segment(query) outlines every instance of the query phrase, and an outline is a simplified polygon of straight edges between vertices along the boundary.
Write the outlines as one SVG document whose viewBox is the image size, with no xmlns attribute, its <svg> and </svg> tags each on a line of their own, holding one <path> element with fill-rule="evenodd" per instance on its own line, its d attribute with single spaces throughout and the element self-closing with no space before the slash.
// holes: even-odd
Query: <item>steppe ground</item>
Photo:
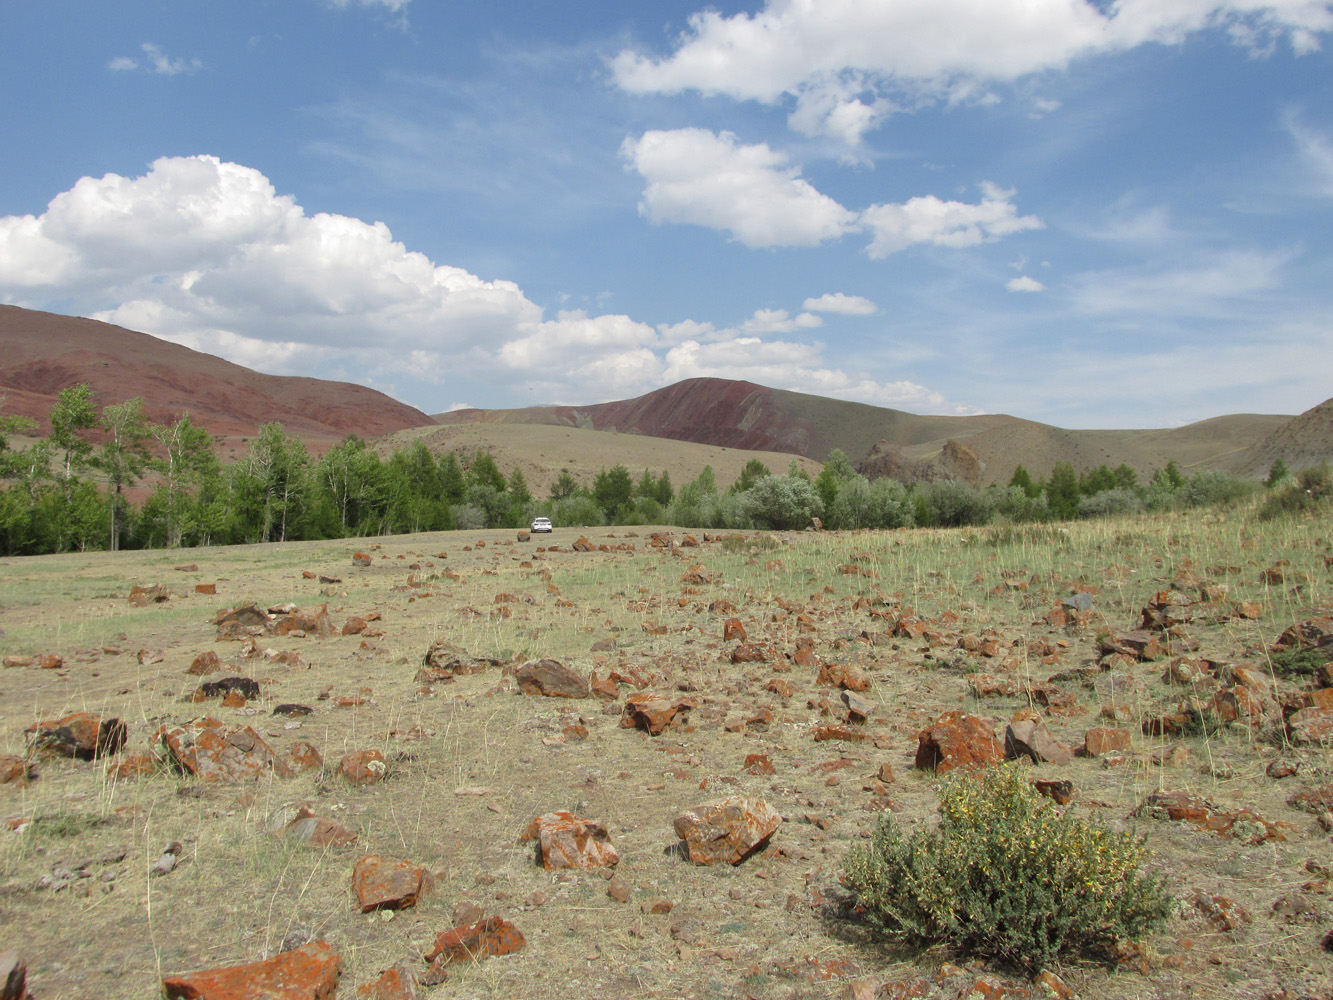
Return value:
<svg viewBox="0 0 1333 1000">
<path fill-rule="evenodd" d="M 1140 608 L 1184 571 L 1230 589 L 1187 627 L 1201 658 L 1266 666 L 1266 651 L 1285 627 L 1331 608 L 1328 522 L 1259 522 L 1238 512 L 1050 526 L 850 533 L 725 533 L 670 552 L 649 547 L 650 528 L 564 529 L 523 542 L 500 530 L 295 544 L 0 560 L 0 655 L 60 654 L 63 667 L 18 666 L 0 671 L 0 753 L 24 755 L 27 726 L 85 709 L 129 723 L 128 753 L 153 749 L 157 730 L 208 714 L 232 726 L 252 725 L 282 754 L 296 738 L 316 744 L 326 767 L 287 780 L 204 784 L 162 768 L 137 780 L 108 778 L 105 763 L 38 758 L 32 783 L 0 785 L 0 948 L 20 951 L 39 1000 L 154 997 L 160 975 L 266 958 L 293 932 L 328 941 L 344 958 L 343 998 L 399 960 L 421 956 L 463 899 L 511 919 L 528 938 L 522 952 L 457 969 L 427 997 L 838 997 L 850 978 L 880 983 L 933 975 L 948 952 L 910 953 L 882 945 L 839 906 L 842 859 L 887 806 L 905 824 L 934 822 L 938 779 L 913 768 L 917 732 L 946 710 L 965 709 L 987 718 L 1001 736 L 1014 711 L 1031 707 L 1026 685 L 1053 677 L 1076 701 L 1046 722 L 1072 748 L 1111 700 L 1131 706 L 1132 750 L 1117 767 L 1088 757 L 1033 772 L 1074 782 L 1073 813 L 1148 835 L 1151 861 L 1183 903 L 1167 928 L 1120 968 L 1075 961 L 1055 970 L 1079 996 L 1117 998 L 1327 996 L 1333 960 L 1318 944 L 1330 928 L 1330 834 L 1286 799 L 1333 781 L 1328 749 L 1290 747 L 1273 728 L 1232 724 L 1208 737 L 1142 736 L 1141 724 L 1193 693 L 1161 680 L 1167 660 L 1096 670 L 1098 633 L 1137 626 Z M 656 737 L 620 726 L 617 703 L 519 695 L 511 668 L 532 657 L 553 657 L 585 673 L 617 672 L 698 704 L 687 723 Z M 786 817 L 767 851 L 736 867 L 694 867 L 674 850 L 673 816 L 695 804 L 738 792 L 767 798 Z M 615 902 L 598 872 L 546 872 L 518 837 L 533 817 L 560 808 L 605 821 L 622 858 L 617 872 L 633 894 Z M 210 620 L 222 609 L 250 603 L 327 606 L 336 624 L 377 611 L 370 635 L 260 638 L 258 650 L 298 651 L 304 664 L 243 657 L 244 642 L 219 642 Z M 1287 824 L 1286 839 L 1251 844 L 1130 813 L 1157 790 L 1183 790 Z M 437 889 L 411 910 L 361 915 L 354 904 L 350 870 L 364 852 L 412 860 L 437 872 Z M 822 661 L 859 666 L 877 704 L 862 742 L 813 741 L 812 725 L 841 721 L 839 695 L 790 658 L 807 638 Z M 297 801 L 357 832 L 354 847 L 314 851 L 267 835 L 266 817 Z M 499 665 L 434 686 L 415 680 L 425 649 L 438 637 Z M 256 678 L 262 697 L 239 709 L 188 700 L 198 683 L 232 673 Z M 385 781 L 355 788 L 337 772 L 343 754 L 374 747 L 390 762 Z M 1252 920 L 1219 933 L 1191 901 L 1197 890 L 1235 900 Z M 771 658 L 733 666 L 722 623 L 734 614 Z M 1080 586 L 1094 594 L 1090 620 L 1059 628 L 1046 616 Z M 977 671 L 1010 677 L 1020 694 L 980 698 L 968 678 Z M 889 634 L 910 607 L 938 634 L 932 642 Z M 171 599 L 139 608 L 126 602 L 132 584 L 167 586 Z M 185 845 L 178 868 L 156 879 L 148 868 L 172 840 Z M 201 679 L 185 672 L 199 652 L 221 656 L 223 672 Z M 747 754 L 766 753 L 777 772 L 759 777 L 742 769 Z M 965 636 L 998 640 L 993 658 L 958 648 Z M 270 714 L 283 701 L 315 708 L 300 721 Z M 1233 600 L 1260 602 L 1258 620 L 1227 614 Z M 665 896 L 675 905 L 666 916 L 642 913 L 644 901 Z M 1265 771 L 1277 759 L 1291 760 L 1298 773 L 1279 781 Z M 61 889 L 41 888 L 45 875 L 82 870 Z M 571 552 L 580 532 L 611 551 Z M 730 730 L 768 706 L 774 722 Z M 772 678 L 791 682 L 790 697 L 766 689 Z M 141 665 L 140 650 L 162 650 L 161 662 Z M 712 582 L 681 582 L 699 564 Z M 356 549 L 374 556 L 370 567 L 352 565 Z M 883 763 L 896 780 L 874 784 Z"/>
</svg>

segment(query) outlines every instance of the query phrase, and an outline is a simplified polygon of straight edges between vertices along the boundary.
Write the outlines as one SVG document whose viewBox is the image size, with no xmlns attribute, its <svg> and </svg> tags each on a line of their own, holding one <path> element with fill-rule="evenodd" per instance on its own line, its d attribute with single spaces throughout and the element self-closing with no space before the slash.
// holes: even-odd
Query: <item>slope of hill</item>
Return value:
<svg viewBox="0 0 1333 1000">
<path fill-rule="evenodd" d="M 1325 462 L 1333 462 L 1333 399 L 1329 399 L 1286 422 L 1245 452 L 1239 467 L 1243 473 L 1258 476 L 1266 475 L 1275 460 L 1281 458 L 1289 470 L 1296 471 Z"/>
<path fill-rule="evenodd" d="M 0 396 L 4 396 L 3 413 L 27 415 L 37 421 L 45 434 L 52 404 L 62 388 L 87 382 L 99 406 L 142 396 L 150 418 L 162 423 L 188 410 L 193 421 L 233 444 L 270 421 L 280 421 L 286 430 L 317 450 L 353 433 L 366 438 L 432 422 L 426 414 L 365 386 L 310 378 L 267 375 L 151 336 L 102 322 L 0 305 Z"/>
<path fill-rule="evenodd" d="M 464 410 L 435 416 L 441 424 L 539 424 L 607 430 L 723 446 L 780 451 L 823 460 L 837 447 L 869 475 L 890 474 L 909 479 L 963 474 L 980 485 L 1007 481 L 1017 465 L 1023 465 L 1035 476 L 1046 476 L 1057 462 L 1069 462 L 1078 470 L 1126 464 L 1145 477 L 1174 458 L 1183 468 L 1237 470 L 1249 449 L 1288 422 L 1289 416 L 1248 414 L 1217 417 L 1179 428 L 1140 430 L 1067 430 L 1007 415 L 953 416 L 920 416 L 897 410 L 768 388 L 748 382 L 699 377 L 633 399 L 579 407 L 556 406 L 503 410 Z"/>
</svg>

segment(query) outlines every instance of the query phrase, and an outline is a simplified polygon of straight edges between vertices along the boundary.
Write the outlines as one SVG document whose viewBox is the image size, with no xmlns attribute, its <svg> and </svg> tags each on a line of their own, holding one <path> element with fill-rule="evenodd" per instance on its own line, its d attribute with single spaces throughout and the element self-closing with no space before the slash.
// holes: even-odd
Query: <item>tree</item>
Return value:
<svg viewBox="0 0 1333 1000">
<path fill-rule="evenodd" d="M 613 523 L 622 509 L 630 503 L 633 495 L 633 480 L 627 468 L 621 464 L 617 464 L 609 470 L 603 469 L 598 472 L 594 480 L 592 496 L 604 514 L 608 523 Z"/>
<path fill-rule="evenodd" d="M 1008 484 L 1011 487 L 1020 487 L 1028 497 L 1035 497 L 1040 491 L 1040 487 L 1033 480 L 1030 474 L 1023 465 L 1017 465 Z"/>
<path fill-rule="evenodd" d="M 92 464 L 102 473 L 110 488 L 110 510 L 109 547 L 111 551 L 119 550 L 119 532 L 123 524 L 124 491 L 142 477 L 150 456 L 146 443 L 150 435 L 149 425 L 143 407 L 142 396 L 121 403 L 109 405 L 102 410 L 101 425 L 108 436 L 93 455 Z"/>
<path fill-rule="evenodd" d="M 1130 467 L 1125 462 L 1112 471 L 1118 487 L 1118 488 L 1130 490 L 1137 486 L 1137 473 Z"/>
<path fill-rule="evenodd" d="M 1104 491 L 1117 488 L 1118 482 L 1115 476 L 1104 463 L 1095 469 L 1080 476 L 1079 483 L 1079 491 L 1084 496 L 1091 496 Z"/>
<path fill-rule="evenodd" d="M 743 468 L 741 474 L 732 487 L 732 493 L 742 493 L 747 491 L 763 478 L 772 474 L 767 466 L 760 460 L 752 457 Z M 710 473 L 712 467 L 707 467 Z"/>
<path fill-rule="evenodd" d="M 445 458 L 438 463 L 441 497 L 446 503 L 456 503 L 462 500 L 467 485 L 465 476 L 455 452 L 451 451 Z"/>
<path fill-rule="evenodd" d="M 503 492 L 506 487 L 505 479 L 494 459 L 489 453 L 484 452 L 479 449 L 474 455 L 471 463 L 467 471 L 467 485 L 483 485 L 492 487 L 498 491 Z"/>
<path fill-rule="evenodd" d="M 1073 519 L 1077 516 L 1080 494 L 1077 477 L 1072 464 L 1065 462 L 1057 462 L 1053 468 L 1050 480 L 1046 487 L 1046 492 L 1050 509 L 1054 517 L 1063 520 Z"/>
<path fill-rule="evenodd" d="M 52 430 L 50 441 L 62 459 L 62 478 L 65 495 L 69 497 L 73 478 L 87 460 L 92 451 L 92 444 L 81 436 L 81 432 L 97 427 L 98 419 L 90 388 L 87 384 L 78 384 L 61 390 L 51 412 L 50 419 Z"/>
<path fill-rule="evenodd" d="M 533 498 L 521 469 L 516 464 L 506 482 L 506 491 L 509 508 L 509 526 L 516 527 L 521 527 L 527 522 L 533 502 Z"/>
<path fill-rule="evenodd" d="M 163 456 L 152 462 L 152 466 L 163 478 L 160 486 L 165 532 L 165 544 L 172 547 L 179 546 L 185 533 L 191 526 L 189 508 L 204 480 L 218 475 L 219 465 L 213 452 L 211 438 L 205 429 L 194 424 L 186 411 L 171 425 L 153 425 L 150 431 L 161 447 Z"/>
<path fill-rule="evenodd" d="M 1276 486 L 1290 475 L 1289 471 L 1282 457 L 1279 456 L 1275 459 L 1270 467 L 1269 473 L 1265 483 L 1268 488 L 1272 488 Z"/>
<path fill-rule="evenodd" d="M 661 506 L 668 507 L 672 502 L 674 498 L 674 490 L 669 475 L 668 471 L 664 470 L 656 483 L 654 497 Z"/>
<path fill-rule="evenodd" d="M 562 469 L 559 475 L 550 488 L 549 499 L 554 503 L 579 495 L 583 490 L 567 469 Z"/>
<path fill-rule="evenodd" d="M 822 502 L 814 488 L 804 480 L 783 476 L 768 476 L 761 478 L 748 492 L 748 512 L 758 526 L 779 530 L 804 528 L 813 517 L 820 516 L 823 512 Z"/>
</svg>

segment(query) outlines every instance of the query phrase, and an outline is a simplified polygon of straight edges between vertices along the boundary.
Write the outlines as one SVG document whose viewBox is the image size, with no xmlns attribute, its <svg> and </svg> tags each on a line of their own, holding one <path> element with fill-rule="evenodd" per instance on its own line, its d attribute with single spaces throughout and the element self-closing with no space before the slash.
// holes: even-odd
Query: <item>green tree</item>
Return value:
<svg viewBox="0 0 1333 1000">
<path fill-rule="evenodd" d="M 1265 484 L 1270 489 L 1276 486 L 1290 475 L 1289 471 L 1282 457 L 1280 456 L 1275 459 L 1271 465 Z"/>
<path fill-rule="evenodd" d="M 1080 494 L 1077 477 L 1072 464 L 1065 462 L 1057 462 L 1052 470 L 1051 477 L 1046 486 L 1046 491 L 1049 507 L 1054 517 L 1061 520 L 1068 520 L 1077 517 Z"/>
<path fill-rule="evenodd" d="M 183 537 L 197 528 L 197 518 L 191 513 L 204 480 L 218 476 L 219 467 L 208 431 L 192 423 L 187 411 L 171 425 L 153 425 L 150 431 L 159 444 L 161 455 L 151 463 L 162 479 L 157 491 L 161 498 L 166 545 L 173 547 L 181 545 Z"/>
<path fill-rule="evenodd" d="M 456 503 L 462 500 L 467 484 L 464 473 L 455 452 L 451 451 L 438 463 L 441 497 L 446 503 Z"/>
<path fill-rule="evenodd" d="M 61 458 L 61 478 L 64 485 L 65 495 L 69 497 L 72 481 L 90 457 L 93 445 L 81 434 L 98 426 L 98 416 L 92 400 L 91 388 L 85 383 L 64 388 L 58 395 L 50 416 L 52 431 L 50 438 L 51 444 Z"/>
<path fill-rule="evenodd" d="M 322 486 L 329 493 L 342 535 L 374 533 L 379 530 L 385 506 L 383 469 L 378 457 L 363 441 L 354 435 L 350 435 L 322 457 L 317 467 Z"/>
<path fill-rule="evenodd" d="M 1130 467 L 1127 464 L 1123 463 L 1113 470 L 1113 474 L 1118 488 L 1132 490 L 1137 486 L 1137 473 Z"/>
<path fill-rule="evenodd" d="M 1079 492 L 1084 496 L 1091 496 L 1104 491 L 1117 488 L 1118 482 L 1115 476 L 1104 463 L 1098 467 L 1084 474 L 1079 479 Z"/>
<path fill-rule="evenodd" d="M 845 453 L 836 447 L 829 455 L 814 483 L 814 488 L 819 495 L 825 511 L 832 513 L 838 494 L 843 484 L 857 477 Z"/>
<path fill-rule="evenodd" d="M 509 507 L 508 526 L 520 527 L 527 523 L 533 506 L 533 498 L 521 469 L 515 464 L 506 483 L 506 492 Z"/>
<path fill-rule="evenodd" d="M 608 523 L 615 523 L 622 509 L 628 506 L 633 496 L 633 480 L 627 468 L 621 464 L 617 464 L 609 470 L 603 469 L 598 472 L 594 480 L 591 496 L 603 512 Z"/>
<path fill-rule="evenodd" d="M 772 474 L 767 466 L 760 460 L 752 457 L 743 468 L 741 474 L 733 485 L 731 491 L 735 493 L 744 493 L 753 487 L 759 480 Z M 710 473 L 712 467 L 706 467 Z"/>
<path fill-rule="evenodd" d="M 474 455 L 467 471 L 467 485 L 480 485 L 489 486 L 500 492 L 504 491 L 506 487 L 506 481 L 494 459 L 490 454 L 479 449 Z"/>
<path fill-rule="evenodd" d="M 110 508 L 109 549 L 116 552 L 120 547 L 120 531 L 124 527 L 125 513 L 124 491 L 135 484 L 143 475 L 150 457 L 147 442 L 151 435 L 147 418 L 144 411 L 142 396 L 103 408 L 100 424 L 107 436 L 92 456 L 91 463 L 105 478 L 109 487 Z"/>
<path fill-rule="evenodd" d="M 580 495 L 582 489 L 567 469 L 562 469 L 559 475 L 550 488 L 549 499 L 553 504 L 563 500 Z"/>
<path fill-rule="evenodd" d="M 654 499 L 664 508 L 669 506 L 672 502 L 674 498 L 674 490 L 667 470 L 663 470 L 655 485 Z"/>
<path fill-rule="evenodd" d="M 1032 478 L 1030 474 L 1023 465 L 1017 465 L 1008 484 L 1011 487 L 1021 488 L 1028 497 L 1035 497 L 1041 492 L 1041 488 Z"/>
</svg>

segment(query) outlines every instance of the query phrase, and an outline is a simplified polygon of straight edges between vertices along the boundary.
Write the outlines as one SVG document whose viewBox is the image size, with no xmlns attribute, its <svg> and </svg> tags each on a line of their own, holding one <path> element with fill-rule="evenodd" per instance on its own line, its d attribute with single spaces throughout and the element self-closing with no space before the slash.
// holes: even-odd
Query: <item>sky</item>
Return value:
<svg viewBox="0 0 1333 1000">
<path fill-rule="evenodd" d="M 742 3 L 503 0 L 473 4 L 420 0 L 9 0 L 0 12 L 0 302 L 105 320 L 267 372 L 352 380 L 427 411 L 622 400 L 695 376 L 717 376 L 927 414 L 1007 413 L 1070 428 L 1171 427 L 1227 413 L 1300 413 L 1333 395 L 1333 0 L 752 0 Z"/>
</svg>

